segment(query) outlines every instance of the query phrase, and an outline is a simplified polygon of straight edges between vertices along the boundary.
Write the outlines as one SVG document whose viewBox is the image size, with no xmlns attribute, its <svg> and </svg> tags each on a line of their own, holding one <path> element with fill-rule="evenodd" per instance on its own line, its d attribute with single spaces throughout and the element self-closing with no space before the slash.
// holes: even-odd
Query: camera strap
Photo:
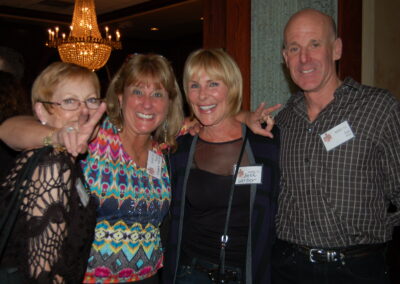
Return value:
<svg viewBox="0 0 400 284">
<path fill-rule="evenodd" d="M 223 234 L 221 237 L 220 264 L 219 262 L 219 276 L 220 278 L 224 276 L 225 272 L 225 252 L 227 244 L 229 240 L 228 231 L 230 217 L 234 191 L 235 187 L 235 184 L 241 162 L 245 148 L 247 140 L 247 130 L 246 132 L 240 152 L 237 164 L 236 165 L 233 177 L 230 191 L 227 211 Z"/>
</svg>

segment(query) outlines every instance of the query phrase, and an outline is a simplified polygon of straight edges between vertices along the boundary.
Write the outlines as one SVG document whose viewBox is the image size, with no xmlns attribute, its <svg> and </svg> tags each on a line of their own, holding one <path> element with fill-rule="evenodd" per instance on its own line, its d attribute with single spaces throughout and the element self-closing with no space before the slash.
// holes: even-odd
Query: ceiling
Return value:
<svg viewBox="0 0 400 284">
<path fill-rule="evenodd" d="M 4 6 L 19 8 L 38 11 L 52 13 L 71 15 L 73 11 L 74 1 L 72 0 L 2 0 L 0 3 Z M 95 0 L 96 11 L 99 15 L 107 13 L 143 3 L 146 2 L 152 2 L 147 0 L 117 0 L 113 1 L 107 0 Z"/>
<path fill-rule="evenodd" d="M 100 29 L 106 25 L 113 29 L 118 29 L 121 33 L 122 39 L 127 38 L 137 38 L 149 40 L 163 40 L 202 32 L 202 0 L 95 0 L 96 12 Z M 3 20 L 33 23 L 37 25 L 43 25 L 44 29 L 55 26 L 59 26 L 61 30 L 67 30 L 71 22 L 74 2 L 73 0 L 0 0 L 0 17 Z M 157 27 L 159 31 L 151 31 L 151 27 Z"/>
</svg>

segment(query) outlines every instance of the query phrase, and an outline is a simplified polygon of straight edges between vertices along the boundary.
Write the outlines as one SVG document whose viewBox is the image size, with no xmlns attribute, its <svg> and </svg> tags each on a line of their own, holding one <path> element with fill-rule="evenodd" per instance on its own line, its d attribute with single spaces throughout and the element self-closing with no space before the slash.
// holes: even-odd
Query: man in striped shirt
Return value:
<svg viewBox="0 0 400 284">
<path fill-rule="evenodd" d="M 272 259 L 274 283 L 389 283 L 385 265 L 385 244 L 391 239 L 393 227 L 400 224 L 400 104 L 388 91 L 359 84 L 349 77 L 341 81 L 336 72 L 336 61 L 340 59 L 342 51 L 342 40 L 336 37 L 336 27 L 332 18 L 318 10 L 306 9 L 293 14 L 285 28 L 283 56 L 293 81 L 302 90 L 290 98 L 286 106 L 276 117 L 276 122 L 281 129 L 281 158 L 282 182 L 277 219 L 277 240 Z M 387 212 L 391 203 L 394 212 Z"/>
</svg>

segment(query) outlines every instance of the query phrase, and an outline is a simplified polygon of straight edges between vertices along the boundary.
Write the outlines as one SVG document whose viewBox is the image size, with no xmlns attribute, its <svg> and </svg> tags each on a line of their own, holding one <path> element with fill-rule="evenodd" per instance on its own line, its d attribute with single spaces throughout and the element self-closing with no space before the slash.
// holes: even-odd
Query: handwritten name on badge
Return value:
<svg viewBox="0 0 400 284">
<path fill-rule="evenodd" d="M 327 151 L 329 151 L 342 144 L 355 137 L 355 136 L 347 121 L 345 121 L 332 128 L 326 132 L 320 135 L 322 141 Z"/>
<path fill-rule="evenodd" d="M 258 166 L 252 166 L 240 167 L 238 171 L 238 173 L 235 184 L 237 185 L 256 184 L 261 184 L 262 182 L 262 166 L 260 165 Z"/>
<path fill-rule="evenodd" d="M 161 174 L 163 157 L 159 155 L 152 151 L 149 151 L 148 155 L 147 166 L 147 172 L 154 177 L 158 179 L 161 179 Z"/>
</svg>

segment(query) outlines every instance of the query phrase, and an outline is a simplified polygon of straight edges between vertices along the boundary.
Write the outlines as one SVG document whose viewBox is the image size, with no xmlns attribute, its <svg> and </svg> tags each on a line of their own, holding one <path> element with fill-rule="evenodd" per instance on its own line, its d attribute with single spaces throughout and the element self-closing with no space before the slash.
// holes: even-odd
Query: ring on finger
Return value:
<svg viewBox="0 0 400 284">
<path fill-rule="evenodd" d="M 66 132 L 70 132 L 75 131 L 75 128 L 71 126 L 70 126 L 66 128 Z"/>
</svg>

